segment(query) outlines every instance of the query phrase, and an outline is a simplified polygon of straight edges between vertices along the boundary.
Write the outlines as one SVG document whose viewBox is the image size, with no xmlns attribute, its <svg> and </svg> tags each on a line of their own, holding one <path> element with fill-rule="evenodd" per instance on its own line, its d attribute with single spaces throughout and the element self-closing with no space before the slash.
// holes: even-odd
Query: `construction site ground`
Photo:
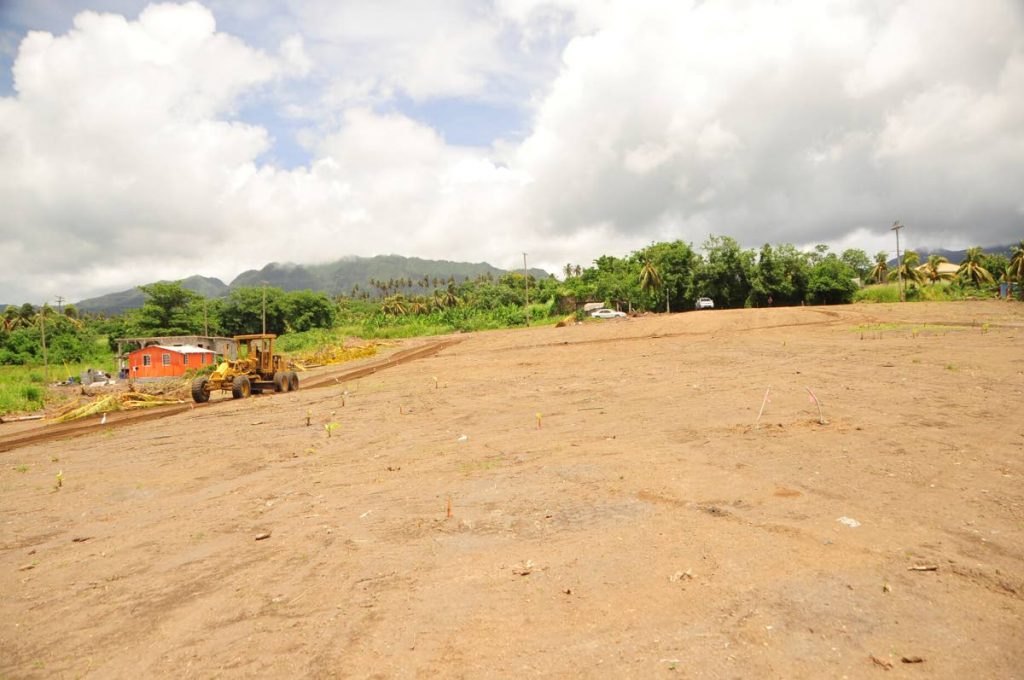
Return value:
<svg viewBox="0 0 1024 680">
<path fill-rule="evenodd" d="M 1024 665 L 1024 304 L 991 301 L 695 312 L 418 340 L 416 346 L 460 340 L 357 377 L 321 380 L 319 387 L 181 410 L 162 417 L 17 445 L 0 456 L 0 678 L 352 677 L 839 678 L 845 677 L 1022 678 Z"/>
</svg>

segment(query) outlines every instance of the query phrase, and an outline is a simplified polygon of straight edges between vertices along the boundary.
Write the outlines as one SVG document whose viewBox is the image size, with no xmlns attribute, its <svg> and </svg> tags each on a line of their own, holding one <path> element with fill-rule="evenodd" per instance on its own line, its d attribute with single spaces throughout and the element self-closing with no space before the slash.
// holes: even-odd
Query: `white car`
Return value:
<svg viewBox="0 0 1024 680">
<path fill-rule="evenodd" d="M 712 299 L 707 297 L 701 297 L 696 300 L 695 308 L 696 310 L 709 309 L 714 309 L 714 303 Z"/>
<path fill-rule="evenodd" d="M 591 313 L 591 317 L 596 318 L 608 319 L 615 318 L 624 318 L 627 316 L 625 313 L 605 308 L 601 308 Z"/>
</svg>

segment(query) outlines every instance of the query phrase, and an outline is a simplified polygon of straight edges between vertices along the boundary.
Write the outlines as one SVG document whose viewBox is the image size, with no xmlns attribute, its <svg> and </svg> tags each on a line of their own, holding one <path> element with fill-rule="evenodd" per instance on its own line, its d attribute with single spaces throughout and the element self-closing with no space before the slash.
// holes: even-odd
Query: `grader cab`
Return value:
<svg viewBox="0 0 1024 680">
<path fill-rule="evenodd" d="M 193 399 L 196 403 L 208 402 L 212 391 L 230 391 L 234 399 L 245 398 L 269 389 L 279 392 L 284 392 L 298 389 L 298 378 L 296 372 L 288 369 L 283 356 L 273 353 L 274 334 L 235 335 L 234 340 L 238 344 L 239 354 L 237 359 L 223 361 L 211 375 L 196 377 L 192 384 L 191 391 Z"/>
</svg>

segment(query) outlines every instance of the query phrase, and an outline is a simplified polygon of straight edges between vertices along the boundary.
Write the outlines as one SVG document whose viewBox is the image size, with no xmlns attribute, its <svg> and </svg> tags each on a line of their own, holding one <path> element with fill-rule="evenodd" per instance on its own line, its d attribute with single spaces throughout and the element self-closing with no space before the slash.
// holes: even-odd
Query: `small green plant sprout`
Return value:
<svg viewBox="0 0 1024 680">
<path fill-rule="evenodd" d="M 306 425 L 308 428 L 311 424 L 311 409 L 307 409 L 306 416 Z"/>
<path fill-rule="evenodd" d="M 29 468 L 27 465 L 22 464 L 12 468 L 15 471 L 20 473 L 24 473 L 28 472 Z"/>
<path fill-rule="evenodd" d="M 981 328 L 981 330 L 983 334 L 987 334 L 990 329 L 990 324 L 988 323 L 984 323 Z"/>
<path fill-rule="evenodd" d="M 956 372 L 959 368 L 953 363 L 948 363 L 945 367 L 948 371 L 952 372 Z"/>
<path fill-rule="evenodd" d="M 333 431 L 339 427 L 340 427 L 340 423 L 331 421 L 333 422 L 325 424 L 324 428 L 329 438 L 331 437 Z"/>
<path fill-rule="evenodd" d="M 536 413 L 536 427 L 538 430 L 542 428 L 542 415 L 540 412 Z"/>
<path fill-rule="evenodd" d="M 439 384 L 438 383 L 438 379 L 436 376 L 432 376 L 432 378 L 434 385 L 435 390 L 438 389 Z"/>
<path fill-rule="evenodd" d="M 813 392 L 809 387 L 805 387 L 805 388 L 809 395 L 809 399 L 817 408 L 819 416 L 819 424 L 825 425 L 828 422 L 824 419 L 820 401 L 817 398 Z"/>
<path fill-rule="evenodd" d="M 59 462 L 59 457 L 55 456 L 52 456 L 51 458 L 51 462 L 55 462 L 53 463 Z"/>
<path fill-rule="evenodd" d="M 62 487 L 63 483 L 63 472 L 61 468 L 56 475 L 55 480 L 54 490 L 57 491 Z"/>
</svg>

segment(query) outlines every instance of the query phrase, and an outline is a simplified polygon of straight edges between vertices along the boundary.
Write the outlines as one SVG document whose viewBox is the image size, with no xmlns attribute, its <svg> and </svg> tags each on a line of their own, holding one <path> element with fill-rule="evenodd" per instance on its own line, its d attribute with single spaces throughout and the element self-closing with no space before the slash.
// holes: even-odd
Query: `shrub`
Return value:
<svg viewBox="0 0 1024 680">
<path fill-rule="evenodd" d="M 853 302 L 874 303 L 894 303 L 900 301 L 899 289 L 898 284 L 878 284 L 865 287 L 856 291 L 853 296 Z"/>
</svg>

